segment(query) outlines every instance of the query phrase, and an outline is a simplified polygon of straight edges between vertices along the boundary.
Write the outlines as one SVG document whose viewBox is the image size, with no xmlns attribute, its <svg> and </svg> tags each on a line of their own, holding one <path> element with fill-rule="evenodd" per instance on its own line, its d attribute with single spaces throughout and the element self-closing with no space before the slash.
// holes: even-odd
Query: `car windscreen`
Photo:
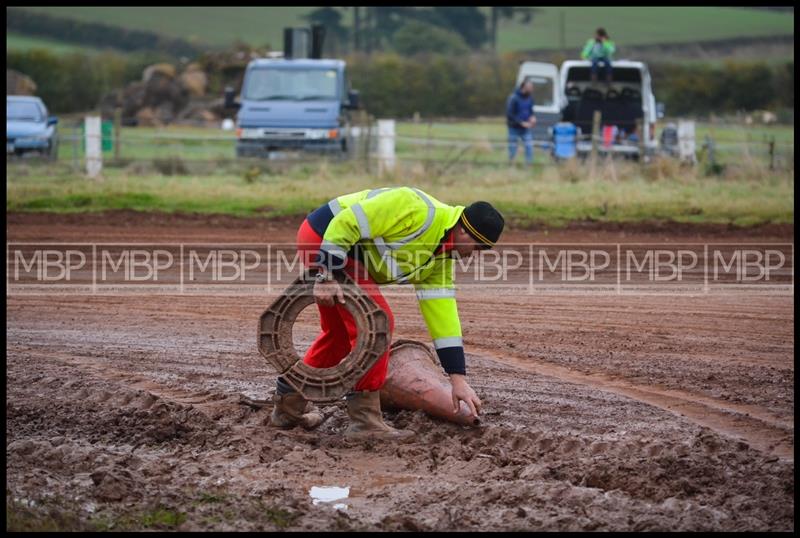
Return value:
<svg viewBox="0 0 800 538">
<path fill-rule="evenodd" d="M 338 100 L 338 79 L 336 69 L 289 69 L 259 68 L 251 71 L 248 75 L 246 85 L 243 92 L 243 98 L 249 100 Z"/>
<path fill-rule="evenodd" d="M 42 120 L 42 112 L 39 106 L 33 102 L 7 101 L 7 120 L 40 121 Z"/>
</svg>

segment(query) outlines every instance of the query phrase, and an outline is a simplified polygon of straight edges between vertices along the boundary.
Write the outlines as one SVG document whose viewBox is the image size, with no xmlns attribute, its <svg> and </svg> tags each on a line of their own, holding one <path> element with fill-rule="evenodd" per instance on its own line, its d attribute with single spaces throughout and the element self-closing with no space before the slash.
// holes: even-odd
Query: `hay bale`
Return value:
<svg viewBox="0 0 800 538">
<path fill-rule="evenodd" d="M 36 83 L 28 76 L 18 71 L 11 69 L 7 69 L 7 95 L 35 95 L 37 88 Z"/>
<path fill-rule="evenodd" d="M 170 79 L 174 79 L 176 75 L 176 71 L 175 67 L 167 63 L 158 63 L 146 67 L 143 71 L 142 81 L 146 83 L 155 75 L 158 74 Z"/>
<path fill-rule="evenodd" d="M 216 126 L 220 118 L 216 113 L 209 109 L 207 103 L 198 102 L 189 104 L 184 110 L 180 112 L 177 119 L 181 121 L 189 121 L 195 123 L 207 124 Z"/>
<path fill-rule="evenodd" d="M 179 81 L 182 87 L 190 96 L 201 97 L 205 95 L 208 82 L 208 76 L 201 70 L 188 70 L 180 75 Z M 193 66 L 197 64 L 189 64 Z"/>
<path fill-rule="evenodd" d="M 163 124 L 157 119 L 156 113 L 154 109 L 150 107 L 145 107 L 137 111 L 135 115 L 137 122 L 137 126 L 150 127 L 159 127 Z"/>
<path fill-rule="evenodd" d="M 162 124 L 168 124 L 172 122 L 175 118 L 176 114 L 176 110 L 172 102 L 163 102 L 156 106 L 154 112 L 158 122 Z"/>
<path fill-rule="evenodd" d="M 170 103 L 175 111 L 183 109 L 188 102 L 189 98 L 188 93 L 177 80 L 169 78 L 156 72 L 145 85 L 144 105 L 149 106 L 158 107 L 165 103 Z"/>
</svg>

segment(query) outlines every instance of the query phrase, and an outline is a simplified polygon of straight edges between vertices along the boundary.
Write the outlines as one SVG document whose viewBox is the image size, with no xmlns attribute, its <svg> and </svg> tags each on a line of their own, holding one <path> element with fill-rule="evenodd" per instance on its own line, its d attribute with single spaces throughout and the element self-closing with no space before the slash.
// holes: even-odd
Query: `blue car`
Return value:
<svg viewBox="0 0 800 538">
<path fill-rule="evenodd" d="M 39 97 L 29 96 L 7 96 L 7 155 L 21 155 L 28 152 L 36 152 L 51 159 L 57 159 L 58 143 L 56 126 L 58 122 L 57 118 L 48 116 L 47 108 Z"/>
</svg>

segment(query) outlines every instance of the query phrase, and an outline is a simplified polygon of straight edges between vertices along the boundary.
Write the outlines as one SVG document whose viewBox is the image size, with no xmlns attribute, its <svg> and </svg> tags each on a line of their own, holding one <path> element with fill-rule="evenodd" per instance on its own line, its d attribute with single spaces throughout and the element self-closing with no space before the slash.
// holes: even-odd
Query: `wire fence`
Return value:
<svg viewBox="0 0 800 538">
<path fill-rule="evenodd" d="M 313 163 L 323 160 L 352 162 L 370 173 L 380 168 L 379 135 L 375 121 L 353 126 L 346 138 L 347 152 L 305 152 L 282 149 L 265 153 L 263 158 L 237 157 L 237 133 L 218 129 L 174 126 L 167 129 L 145 128 L 108 128 L 103 135 L 103 165 L 111 167 L 128 167 L 144 171 L 148 169 L 167 174 L 192 173 L 212 173 L 219 170 L 256 166 L 277 167 Z M 398 133 L 391 136 L 393 160 L 402 164 L 436 168 L 437 174 L 462 166 L 500 168 L 509 166 L 509 139 L 495 126 L 477 123 L 466 127 L 456 134 L 433 134 L 430 124 L 398 123 Z M 694 140 L 697 162 L 718 166 L 761 168 L 771 171 L 794 171 L 794 141 L 776 137 L 769 129 L 762 128 L 753 130 L 741 125 L 725 125 L 699 131 Z M 85 167 L 86 141 L 81 122 L 60 127 L 56 160 L 60 166 L 70 166 L 76 173 Z M 556 165 L 552 155 L 553 141 L 548 139 L 534 139 L 534 166 Z M 604 136 L 581 134 L 577 142 L 590 145 L 603 157 L 610 149 Z M 656 148 L 648 161 L 658 157 L 675 158 L 673 154 L 661 146 Z M 629 154 L 637 154 L 637 144 L 628 144 Z M 520 145 L 515 159 L 522 160 L 525 153 Z M 9 160 L 28 161 L 25 157 L 16 160 L 13 154 Z"/>
</svg>

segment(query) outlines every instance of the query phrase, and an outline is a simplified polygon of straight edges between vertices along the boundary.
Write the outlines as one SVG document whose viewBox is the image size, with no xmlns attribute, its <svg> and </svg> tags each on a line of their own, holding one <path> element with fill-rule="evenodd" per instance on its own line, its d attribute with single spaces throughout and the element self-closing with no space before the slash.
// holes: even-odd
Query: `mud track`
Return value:
<svg viewBox="0 0 800 538">
<path fill-rule="evenodd" d="M 332 417 L 316 432 L 274 430 L 268 424 L 270 405 L 253 405 L 273 392 L 275 373 L 255 349 L 255 320 L 277 293 L 258 295 L 7 295 L 7 500 L 39 516 L 59 511 L 76 515 L 86 528 L 218 530 L 794 530 L 794 367 L 793 296 L 773 295 L 656 296 L 490 295 L 476 291 L 458 295 L 471 383 L 484 402 L 483 427 L 472 431 L 410 412 L 386 412 L 389 422 L 419 432 L 411 444 L 348 443 L 338 434 L 348 425 L 342 404 L 331 405 Z M 126 215 L 119 218 L 9 215 L 6 232 L 10 241 L 292 241 L 297 221 L 246 221 Z M 510 231 L 507 241 L 702 241 L 708 230 L 643 231 L 584 229 Z M 396 318 L 396 337 L 428 340 L 412 291 L 388 297 Z M 714 240 L 794 241 L 790 231 L 772 228 L 761 233 L 713 230 Z M 312 486 L 350 487 L 348 499 L 315 505 L 308 493 Z M 310 317 L 297 326 L 297 339 L 307 345 L 316 333 Z M 157 520 L 155 513 L 178 514 L 177 520 Z"/>
</svg>

